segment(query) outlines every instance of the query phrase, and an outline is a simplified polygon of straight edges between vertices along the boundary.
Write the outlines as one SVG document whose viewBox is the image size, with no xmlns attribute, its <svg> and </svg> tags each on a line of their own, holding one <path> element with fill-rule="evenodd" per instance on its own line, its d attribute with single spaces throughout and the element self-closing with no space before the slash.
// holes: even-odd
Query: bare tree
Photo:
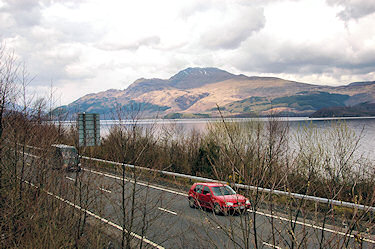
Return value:
<svg viewBox="0 0 375 249">
<path fill-rule="evenodd" d="M 3 133 L 4 127 L 4 117 L 5 113 L 11 106 L 14 102 L 16 93 L 17 84 L 17 80 L 18 66 L 14 54 L 7 51 L 4 45 L 1 45 L 0 48 L 0 154 L 1 155 L 4 145 Z M 0 156 L 0 209 L 3 204 L 3 199 L 2 195 L 3 189 L 3 164 L 2 160 Z"/>
<path fill-rule="evenodd" d="M 65 172 L 51 169 L 51 144 L 67 140 L 66 130 L 48 121 L 47 110 L 48 101 L 41 99 L 34 100 L 28 96 L 26 88 L 32 79 L 28 74 L 24 65 L 19 65 L 14 54 L 7 51 L 3 45 L 0 49 L 0 248 L 36 248 L 81 247 L 88 244 L 94 247 L 103 248 L 103 239 L 101 235 L 94 239 L 91 235 L 98 235 L 99 228 L 93 224 L 86 226 L 86 216 L 82 216 L 82 212 L 74 212 L 75 208 L 70 207 L 66 202 L 60 200 L 64 197 L 68 199 L 69 195 L 61 197 L 61 193 L 78 193 L 78 201 L 84 208 L 88 207 L 92 201 L 88 196 L 90 192 L 87 184 L 83 181 L 78 181 L 78 185 L 74 189 L 63 181 Z M 53 195 L 60 194 L 60 199 Z M 71 224 L 78 224 L 72 229 Z"/>
<path fill-rule="evenodd" d="M 210 124 L 207 137 L 203 139 L 206 162 L 202 161 L 212 172 L 216 179 L 226 181 L 231 184 L 238 183 L 253 186 L 252 190 L 246 189 L 236 189 L 251 200 L 251 211 L 249 215 L 232 216 L 226 217 L 225 222 L 203 211 L 212 227 L 221 227 L 217 233 L 228 239 L 226 244 L 221 241 L 210 240 L 210 245 L 231 248 L 261 248 L 265 245 L 292 248 L 307 248 L 311 247 L 332 248 L 346 248 L 350 246 L 363 246 L 363 232 L 367 230 L 367 237 L 374 228 L 370 212 L 336 207 L 330 201 L 326 204 L 318 204 L 304 198 L 297 198 L 290 196 L 279 196 L 275 190 L 297 193 L 302 196 L 309 195 L 358 203 L 372 206 L 374 200 L 373 167 L 371 162 L 357 154 L 361 134 L 356 134 L 343 122 L 331 123 L 331 127 L 323 129 L 303 124 L 297 134 L 289 134 L 289 123 L 271 116 L 268 121 L 232 122 L 226 118 L 219 122 Z M 344 228 L 334 228 L 345 232 L 327 232 L 327 226 L 331 228 L 340 224 Z M 206 233 L 213 233 L 210 229 Z M 269 189 L 265 193 L 264 188 Z"/>
<path fill-rule="evenodd" d="M 118 123 L 112 127 L 105 141 L 110 147 L 105 146 L 107 153 L 111 155 L 111 159 L 121 163 L 121 168 L 117 171 L 121 176 L 121 181 L 120 185 L 121 191 L 121 204 L 113 203 L 114 208 L 119 208 L 122 229 L 121 244 L 121 248 L 145 247 L 143 239 L 139 241 L 135 239 L 134 230 L 140 231 L 138 235 L 142 238 L 146 235 L 155 220 L 161 217 L 155 209 L 157 205 L 163 202 L 167 203 L 172 200 L 164 200 L 158 196 L 153 196 L 149 194 L 150 191 L 149 186 L 150 182 L 157 176 L 152 173 L 148 173 L 130 165 L 140 165 L 152 167 L 153 161 L 149 158 L 144 158 L 148 151 L 152 150 L 158 141 L 154 135 L 154 127 L 143 128 L 138 124 L 141 111 L 140 106 L 133 106 L 131 110 L 126 109 L 118 106 L 116 115 Z"/>
</svg>

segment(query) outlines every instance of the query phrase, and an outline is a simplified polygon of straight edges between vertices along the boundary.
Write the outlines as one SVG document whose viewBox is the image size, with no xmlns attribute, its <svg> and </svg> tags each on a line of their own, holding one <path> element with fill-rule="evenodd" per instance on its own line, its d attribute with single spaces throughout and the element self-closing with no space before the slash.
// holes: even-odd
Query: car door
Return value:
<svg viewBox="0 0 375 249">
<path fill-rule="evenodd" d="M 211 208 L 211 201 L 212 195 L 211 197 L 211 192 L 208 186 L 204 186 L 203 189 L 202 193 L 200 195 L 200 199 L 201 205 L 206 207 Z"/>
<path fill-rule="evenodd" d="M 201 185 L 196 185 L 196 186 L 193 191 L 194 195 L 193 193 L 194 196 L 193 196 L 195 199 L 198 205 L 201 205 L 200 202 L 201 197 L 200 196 L 202 193 L 203 186 Z"/>
</svg>

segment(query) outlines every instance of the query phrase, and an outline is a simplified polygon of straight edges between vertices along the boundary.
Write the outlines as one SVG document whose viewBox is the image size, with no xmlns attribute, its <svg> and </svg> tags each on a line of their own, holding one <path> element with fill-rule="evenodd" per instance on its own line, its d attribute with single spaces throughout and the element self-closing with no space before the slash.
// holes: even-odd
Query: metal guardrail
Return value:
<svg viewBox="0 0 375 249">
<path fill-rule="evenodd" d="M 295 198 L 313 201 L 321 203 L 330 204 L 343 207 L 356 208 L 361 210 L 375 212 L 375 207 L 358 204 L 349 202 L 319 197 L 289 192 L 258 187 L 241 184 L 235 184 L 235 186 L 242 189 L 246 189 L 268 193 L 283 195 Z M 137 166 L 129 164 L 124 164 L 125 167 L 134 168 L 150 171 L 172 176 L 190 179 L 199 181 L 208 182 L 218 182 L 227 183 L 225 182 L 207 178 L 177 173 L 161 170 L 152 169 L 144 167 Z M 83 156 L 81 157 L 85 159 L 118 165 L 122 166 L 122 163 L 100 159 Z"/>
<path fill-rule="evenodd" d="M 342 201 L 331 199 L 313 196 L 289 192 L 265 188 L 240 184 L 235 183 L 235 186 L 242 189 L 246 189 L 268 193 L 283 195 L 295 198 L 313 201 L 321 203 L 351 208 L 367 211 L 375 212 L 375 207 L 358 204 L 350 202 Z M 225 182 L 212 179 L 172 172 L 162 170 L 152 169 L 144 167 L 137 166 L 129 164 L 124 164 L 125 167 L 132 168 L 154 172 L 177 177 L 185 178 L 198 181 L 209 182 L 218 182 L 227 183 Z M 122 166 L 123 164 L 118 162 L 110 161 L 101 159 L 82 156 L 83 159 L 91 160 L 106 163 Z M 41 148 L 30 146 L 25 146 L 34 149 L 41 149 Z"/>
<path fill-rule="evenodd" d="M 180 173 L 176 173 L 162 170 L 158 170 L 144 167 L 136 166 L 129 164 L 124 164 L 125 167 L 132 168 L 140 169 L 141 170 L 145 170 L 153 172 L 155 172 L 167 175 L 190 179 L 194 180 L 201 181 L 218 182 L 219 181 L 207 178 L 195 176 L 182 174 Z M 83 156 L 81 157 L 84 159 L 91 160 L 101 162 L 108 163 L 121 166 L 123 165 L 122 163 L 116 162 L 100 159 Z"/>
</svg>

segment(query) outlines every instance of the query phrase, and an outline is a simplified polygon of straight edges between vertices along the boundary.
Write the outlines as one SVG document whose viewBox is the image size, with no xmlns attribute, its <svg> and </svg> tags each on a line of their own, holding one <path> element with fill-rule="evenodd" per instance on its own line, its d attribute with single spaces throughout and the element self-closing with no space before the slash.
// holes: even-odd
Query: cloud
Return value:
<svg viewBox="0 0 375 249">
<path fill-rule="evenodd" d="M 199 0 L 192 0 L 187 3 L 187 4 L 183 6 L 179 12 L 179 16 L 184 19 L 187 19 L 197 14 L 206 12 L 211 10 L 213 5 L 214 6 L 217 8 L 221 8 L 223 6 L 222 3 L 218 2 L 217 1 L 215 6 L 214 3 L 212 0 L 207 0 L 203 1 Z"/>
<path fill-rule="evenodd" d="M 160 37 L 156 36 L 148 36 L 150 37 L 146 37 L 133 41 L 126 41 L 122 43 L 121 42 L 113 41 L 108 41 L 100 42 L 96 47 L 100 49 L 109 51 L 126 50 L 135 50 L 142 46 L 154 46 L 159 44 L 160 42 Z"/>
<path fill-rule="evenodd" d="M 189 4 L 183 6 L 179 12 L 179 16 L 186 25 L 185 32 L 189 35 L 186 38 L 192 41 L 193 46 L 198 46 L 204 49 L 214 50 L 219 49 L 234 49 L 239 48 L 240 44 L 256 32 L 260 30 L 264 27 L 266 21 L 264 15 L 263 8 L 259 3 L 248 1 L 216 1 L 209 0 L 205 1 L 188 1 Z"/>
<path fill-rule="evenodd" d="M 206 32 L 202 34 L 201 41 L 200 41 L 205 48 L 214 49 L 234 49 L 240 46 L 240 44 L 248 38 L 254 33 L 264 28 L 265 24 L 265 17 L 263 13 L 263 9 L 251 6 L 244 8 L 244 7 L 236 9 L 233 14 L 231 10 L 222 13 L 219 17 L 213 21 L 213 25 L 208 27 Z"/>
<path fill-rule="evenodd" d="M 299 43 L 276 41 L 271 36 L 260 36 L 252 38 L 244 44 L 242 48 L 228 58 L 240 71 L 251 72 L 257 72 L 263 74 L 284 74 L 305 76 L 308 75 L 330 75 L 339 78 L 344 75 L 370 75 L 375 67 L 375 47 L 356 50 L 350 50 L 350 40 L 344 39 L 335 42 L 328 40 L 321 42 L 303 43 Z"/>
<path fill-rule="evenodd" d="M 24 27 L 28 27 L 37 25 L 40 23 L 41 15 L 40 6 L 39 2 L 31 0 L 22 0 L 16 1 L 8 0 L 4 2 L 4 5 L 0 9 L 0 14 L 4 14 L 4 13 L 8 14 L 11 19 L 19 26 Z"/>
<path fill-rule="evenodd" d="M 338 13 L 338 15 L 342 20 L 347 21 L 351 19 L 358 19 L 374 13 L 375 11 L 375 1 L 369 0 L 327 0 L 328 4 L 335 6 L 340 6 L 344 9 Z"/>
<path fill-rule="evenodd" d="M 19 60 L 25 62 L 32 77 L 36 76 L 31 84 L 34 87 L 46 85 L 53 81 L 56 86 L 62 86 L 64 81 L 77 81 L 91 78 L 95 76 L 95 71 L 91 72 L 79 68 L 80 59 L 87 49 L 87 44 L 97 38 L 99 31 L 91 24 L 84 21 L 77 21 L 57 15 L 53 14 L 53 7 L 60 10 L 75 9 L 83 2 L 75 1 L 48 1 L 20 0 L 14 1 L 8 0 L 0 8 L 0 20 L 6 20 L 6 23 L 0 23 L 0 43 L 5 43 L 8 48 L 12 49 L 19 58 Z M 51 12 L 54 16 L 51 18 Z"/>
<path fill-rule="evenodd" d="M 373 73 L 375 53 L 375 32 L 373 28 L 375 23 L 374 6 L 373 1 L 355 0 L 221 0 L 159 0 L 118 1 L 82 0 L 0 0 L 0 43 L 4 42 L 10 48 L 25 62 L 32 76 L 36 76 L 31 85 L 40 90 L 51 82 L 63 92 L 63 104 L 68 103 L 85 94 L 113 88 L 123 89 L 136 79 L 142 77 L 168 78 L 179 70 L 189 67 L 200 66 L 220 67 L 237 73 L 287 76 L 306 79 L 311 75 L 324 80 L 330 75 L 337 80 L 354 78 L 358 81 L 369 78 Z"/>
<path fill-rule="evenodd" d="M 321 84 L 327 83 L 326 79 L 330 79 L 329 83 L 342 84 L 350 82 L 340 82 L 344 79 L 360 79 L 367 80 L 372 77 L 375 66 L 375 43 L 374 16 L 368 16 L 355 21 L 344 22 L 336 16 L 337 8 L 328 5 L 323 1 L 312 0 L 310 1 L 280 2 L 273 4 L 269 3 L 269 7 L 265 8 L 266 25 L 263 29 L 249 37 L 236 49 L 227 53 L 221 52 L 220 60 L 223 65 L 230 65 L 239 71 L 249 74 L 261 75 L 286 76 L 293 79 L 306 79 L 314 75 L 313 79 L 322 79 Z"/>
</svg>

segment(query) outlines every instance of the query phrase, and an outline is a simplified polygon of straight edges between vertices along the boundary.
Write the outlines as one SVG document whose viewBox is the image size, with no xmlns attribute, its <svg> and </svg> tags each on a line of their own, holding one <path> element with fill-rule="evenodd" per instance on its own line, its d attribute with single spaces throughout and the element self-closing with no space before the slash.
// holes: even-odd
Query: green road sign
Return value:
<svg viewBox="0 0 375 249">
<path fill-rule="evenodd" d="M 79 113 L 78 116 L 78 124 L 79 142 L 79 146 L 95 146 L 100 145 L 100 115 L 96 113 Z"/>
</svg>

